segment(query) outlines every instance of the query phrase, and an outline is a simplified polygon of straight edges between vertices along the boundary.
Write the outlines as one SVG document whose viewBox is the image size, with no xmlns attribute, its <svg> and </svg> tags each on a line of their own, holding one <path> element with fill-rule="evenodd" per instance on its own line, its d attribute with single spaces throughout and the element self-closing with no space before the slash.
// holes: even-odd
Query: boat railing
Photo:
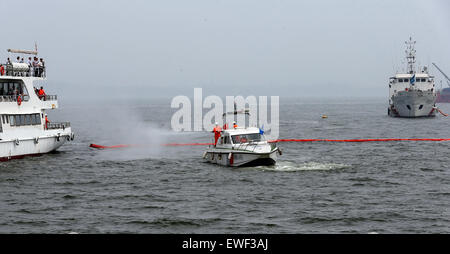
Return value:
<svg viewBox="0 0 450 254">
<path fill-rule="evenodd" d="M 20 97 L 17 95 L 0 95 L 0 102 L 16 102 L 18 101 L 18 97 Z M 29 100 L 29 96 L 28 95 L 24 95 L 22 96 L 21 97 L 22 101 L 27 101 Z"/>
<path fill-rule="evenodd" d="M 57 99 L 57 95 L 50 95 L 40 96 L 38 95 L 41 100 L 48 101 L 56 101 Z"/>
<path fill-rule="evenodd" d="M 14 64 L 25 64 L 23 63 L 18 63 L 8 64 L 0 63 L 4 69 L 4 72 L 0 73 L 0 76 L 4 76 L 23 77 L 38 77 L 45 78 L 46 76 L 46 67 L 44 66 L 31 66 L 27 65 L 24 69 L 21 65 L 21 68 L 14 68 Z"/>
<path fill-rule="evenodd" d="M 48 130 L 55 129 L 62 129 L 64 130 L 65 128 L 70 127 L 70 122 L 63 122 L 59 123 L 51 122 L 52 123 L 47 123 L 47 126 L 46 126 Z"/>
</svg>

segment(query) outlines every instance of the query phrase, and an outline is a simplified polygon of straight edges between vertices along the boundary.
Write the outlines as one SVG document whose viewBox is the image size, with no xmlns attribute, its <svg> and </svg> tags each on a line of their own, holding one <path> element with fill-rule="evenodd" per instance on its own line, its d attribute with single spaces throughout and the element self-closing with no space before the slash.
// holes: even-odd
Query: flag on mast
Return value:
<svg viewBox="0 0 450 254">
<path fill-rule="evenodd" d="M 415 84 L 416 80 L 415 74 L 414 73 L 410 80 L 410 84 L 413 85 Z"/>
</svg>

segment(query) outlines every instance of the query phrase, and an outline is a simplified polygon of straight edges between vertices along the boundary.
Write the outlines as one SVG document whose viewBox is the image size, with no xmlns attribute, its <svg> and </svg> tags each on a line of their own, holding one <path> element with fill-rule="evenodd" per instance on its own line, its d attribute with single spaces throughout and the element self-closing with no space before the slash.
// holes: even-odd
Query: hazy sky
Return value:
<svg viewBox="0 0 450 254">
<path fill-rule="evenodd" d="M 404 42 L 411 34 L 417 42 L 418 63 L 425 64 L 435 62 L 450 74 L 450 1 L 444 0 L 350 1 L 251 0 L 109 1 L 45 1 L 22 1 L 0 0 L 0 10 L 2 29 L 0 58 L 3 63 L 8 55 L 6 48 L 33 49 L 37 40 L 40 56 L 45 58 L 48 69 L 48 88 L 65 97 L 135 97 L 139 98 L 182 95 L 193 96 L 193 87 L 202 87 L 205 95 L 245 95 L 316 96 L 368 96 L 383 97 L 388 95 L 387 81 L 390 76 L 404 67 Z M 431 67 L 432 72 L 440 79 L 440 75 Z"/>
</svg>

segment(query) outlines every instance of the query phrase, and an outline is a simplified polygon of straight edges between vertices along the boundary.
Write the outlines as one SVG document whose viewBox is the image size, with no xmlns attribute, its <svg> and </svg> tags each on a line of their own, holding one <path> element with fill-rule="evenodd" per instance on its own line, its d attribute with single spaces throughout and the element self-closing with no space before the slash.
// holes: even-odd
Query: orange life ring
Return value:
<svg viewBox="0 0 450 254">
<path fill-rule="evenodd" d="M 20 107 L 22 100 L 20 94 L 17 99 L 17 103 Z"/>
</svg>

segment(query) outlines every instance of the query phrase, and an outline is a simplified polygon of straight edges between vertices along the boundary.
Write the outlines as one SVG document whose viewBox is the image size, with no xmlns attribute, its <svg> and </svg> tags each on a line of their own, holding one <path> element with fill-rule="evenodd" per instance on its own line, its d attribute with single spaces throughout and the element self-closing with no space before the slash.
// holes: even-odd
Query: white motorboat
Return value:
<svg viewBox="0 0 450 254">
<path fill-rule="evenodd" d="M 233 125 L 228 125 L 231 127 L 227 129 L 228 124 L 224 124 L 224 129 L 220 132 L 220 136 L 214 144 L 210 145 L 203 155 L 203 159 L 208 162 L 226 166 L 231 166 L 235 167 L 242 166 L 250 166 L 273 165 L 277 162 L 277 153 L 281 155 L 281 150 L 276 145 L 276 143 L 268 142 L 262 130 L 256 127 L 233 127 Z"/>
</svg>

